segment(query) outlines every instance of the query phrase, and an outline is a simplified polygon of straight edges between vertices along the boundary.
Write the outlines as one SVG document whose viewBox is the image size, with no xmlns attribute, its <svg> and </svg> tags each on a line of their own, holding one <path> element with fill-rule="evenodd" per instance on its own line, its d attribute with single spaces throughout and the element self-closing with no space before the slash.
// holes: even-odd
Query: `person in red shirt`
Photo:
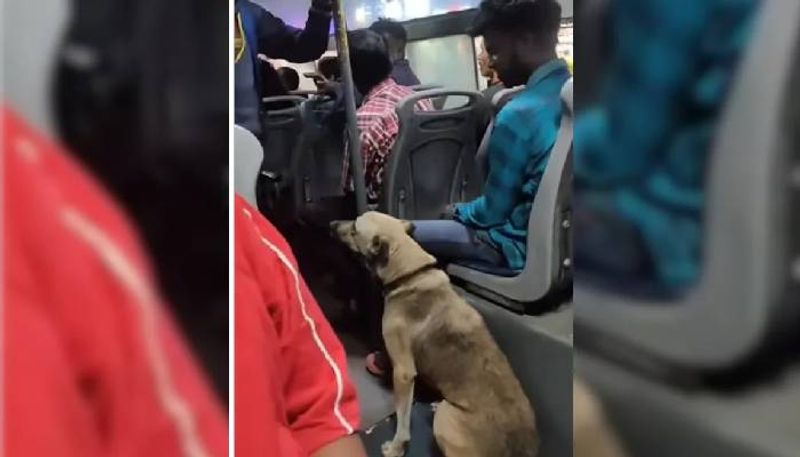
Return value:
<svg viewBox="0 0 800 457">
<path fill-rule="evenodd" d="M 99 185 L 53 143 L 39 135 L 9 110 L 0 106 L 2 116 L 3 186 L 3 372 L 3 452 L 8 457 L 50 456 L 77 457 L 139 456 L 144 457 L 214 457 L 227 455 L 227 427 L 225 417 L 156 292 L 151 268 L 129 223 Z"/>
<path fill-rule="evenodd" d="M 367 457 L 357 432 L 359 425 L 359 408 L 355 390 L 348 376 L 345 351 L 302 278 L 288 244 L 275 228 L 241 197 L 236 196 L 234 208 L 235 232 L 235 410 L 235 451 L 237 457 L 276 456 L 287 457 Z"/>
</svg>

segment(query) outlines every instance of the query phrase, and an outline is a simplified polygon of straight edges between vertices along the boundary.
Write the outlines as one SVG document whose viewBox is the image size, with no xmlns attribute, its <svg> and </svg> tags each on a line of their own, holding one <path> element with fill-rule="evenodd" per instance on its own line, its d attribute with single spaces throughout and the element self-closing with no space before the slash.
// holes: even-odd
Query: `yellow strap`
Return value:
<svg viewBox="0 0 800 457">
<path fill-rule="evenodd" d="M 235 63 L 238 63 L 243 55 L 246 47 L 246 38 L 243 27 L 241 13 L 237 13 L 237 25 L 239 33 L 239 38 L 234 37 L 235 39 Z"/>
</svg>

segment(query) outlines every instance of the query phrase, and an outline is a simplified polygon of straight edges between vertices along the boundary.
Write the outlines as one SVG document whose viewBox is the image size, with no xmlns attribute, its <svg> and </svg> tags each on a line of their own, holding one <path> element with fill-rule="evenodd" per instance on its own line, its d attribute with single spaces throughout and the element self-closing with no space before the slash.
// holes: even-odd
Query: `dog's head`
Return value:
<svg viewBox="0 0 800 457">
<path fill-rule="evenodd" d="M 350 249 L 361 256 L 371 265 L 380 266 L 386 264 L 391 248 L 398 245 L 413 234 L 414 227 L 410 222 L 399 220 L 385 214 L 374 212 L 368 212 L 361 216 L 355 221 L 337 221 L 332 223 L 331 227 L 337 237 Z"/>
<path fill-rule="evenodd" d="M 364 259 L 369 267 L 380 277 L 385 280 L 390 280 L 408 270 L 412 270 L 428 264 L 435 263 L 435 259 L 424 251 L 412 238 L 414 230 L 413 224 L 407 221 L 399 220 L 385 214 L 374 212 L 368 212 L 361 216 L 356 221 L 334 222 L 330 225 L 336 236 L 351 250 Z"/>
</svg>

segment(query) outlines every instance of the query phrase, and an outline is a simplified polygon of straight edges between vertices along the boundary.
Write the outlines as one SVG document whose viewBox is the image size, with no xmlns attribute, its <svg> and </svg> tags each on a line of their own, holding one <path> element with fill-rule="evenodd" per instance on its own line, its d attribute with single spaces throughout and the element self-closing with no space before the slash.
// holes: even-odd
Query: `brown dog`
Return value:
<svg viewBox="0 0 800 457">
<path fill-rule="evenodd" d="M 394 396 L 397 413 L 397 429 L 393 440 L 383 445 L 384 457 L 402 457 L 410 437 L 410 412 L 413 402 L 415 377 L 419 374 L 442 393 L 444 400 L 438 407 L 434 417 L 433 432 L 438 445 L 447 457 L 532 457 L 537 455 L 539 442 L 533 410 L 505 356 L 498 348 L 479 313 L 464 301 L 451 286 L 448 276 L 436 267 L 436 260 L 422 249 L 411 237 L 412 225 L 383 214 L 373 212 L 364 214 L 354 222 L 336 222 L 331 225 L 337 236 L 352 250 L 361 255 L 384 284 L 385 304 L 382 326 L 383 335 L 393 367 Z"/>
</svg>

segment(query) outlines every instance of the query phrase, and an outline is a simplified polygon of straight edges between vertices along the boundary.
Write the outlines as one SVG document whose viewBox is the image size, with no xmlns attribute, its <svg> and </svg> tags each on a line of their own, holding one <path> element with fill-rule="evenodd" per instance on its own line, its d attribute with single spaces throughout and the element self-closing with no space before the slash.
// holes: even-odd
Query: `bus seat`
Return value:
<svg viewBox="0 0 800 457">
<path fill-rule="evenodd" d="M 770 0 L 761 3 L 750 42 L 735 77 L 709 158 L 703 251 L 704 265 L 699 283 L 677 299 L 670 300 L 637 298 L 595 289 L 579 283 L 575 288 L 577 302 L 576 323 L 582 328 L 581 333 L 617 342 L 625 353 L 637 351 L 649 359 L 667 363 L 671 368 L 699 372 L 731 369 L 755 356 L 760 348 L 789 331 L 797 329 L 798 297 L 791 297 L 791 261 L 799 254 L 790 250 L 792 236 L 798 234 L 787 215 L 798 213 L 797 203 L 792 207 L 789 183 L 792 166 L 799 167 L 800 162 L 788 122 L 788 107 L 797 106 L 795 82 L 798 70 L 797 47 L 800 42 L 800 2 Z M 780 325 L 795 325 L 790 329 Z"/>
<path fill-rule="evenodd" d="M 439 90 L 431 90 L 417 93 L 403 100 L 397 108 L 400 124 L 400 130 L 392 153 L 386 165 L 379 211 L 404 219 L 438 219 L 449 204 L 464 200 L 468 175 L 473 166 L 476 149 L 478 126 L 487 108 L 485 99 L 478 92 Z M 463 97 L 467 99 L 467 103 L 459 107 L 437 111 L 418 111 L 415 106 L 419 101 L 441 97 Z"/>
<path fill-rule="evenodd" d="M 280 174 L 287 178 L 291 165 L 291 156 L 303 125 L 300 107 L 306 100 L 303 96 L 281 96 L 279 97 L 271 97 L 263 99 L 264 112 L 263 116 L 264 146 L 265 153 L 263 170 Z M 270 109 L 270 107 L 279 107 L 279 109 Z"/>
<path fill-rule="evenodd" d="M 430 84 L 420 84 L 420 85 L 409 87 L 415 92 L 422 92 L 432 90 L 443 89 L 443 86 Z M 437 97 L 438 98 L 430 99 L 435 109 L 439 110 L 443 109 L 445 105 L 447 100 L 447 96 Z"/>
<path fill-rule="evenodd" d="M 499 113 L 506 105 L 523 91 L 524 91 L 526 87 L 525 85 L 521 85 L 515 87 L 501 90 L 496 93 L 492 98 L 492 105 L 494 109 L 495 114 Z"/>
<path fill-rule="evenodd" d="M 303 123 L 303 127 L 292 158 L 292 182 L 295 219 L 318 219 L 313 214 L 321 211 L 326 212 L 323 207 L 333 199 L 335 208 L 341 207 L 341 200 L 344 196 L 342 185 L 342 178 L 345 147 L 345 132 L 338 124 L 327 122 L 336 102 L 325 98 L 319 98 L 305 101 L 300 108 Z M 336 213 L 322 219 L 332 217 L 336 218 Z"/>
<path fill-rule="evenodd" d="M 475 293 L 484 294 L 491 298 L 501 297 L 504 304 L 510 304 L 517 310 L 528 311 L 530 305 L 562 289 L 571 280 L 571 258 L 569 238 L 570 234 L 572 181 L 573 103 L 573 79 L 569 79 L 562 90 L 564 109 L 559 134 L 553 149 L 531 210 L 528 232 L 528 256 L 525 268 L 519 274 L 506 270 L 471 264 L 452 264 L 447 271 L 453 277 L 475 287 Z"/>
<path fill-rule="evenodd" d="M 284 189 L 291 185 L 291 156 L 303 125 L 300 109 L 301 104 L 307 100 L 303 97 L 297 96 L 279 96 L 264 98 L 262 102 L 263 112 L 262 120 L 264 136 L 264 157 L 256 192 L 263 211 L 272 205 L 278 198 Z"/>
<path fill-rule="evenodd" d="M 261 145 L 255 135 L 243 127 L 236 124 L 234 128 L 234 190 L 250 204 L 257 208 L 256 188 L 259 172 L 263 159 L 263 150 Z"/>
</svg>

